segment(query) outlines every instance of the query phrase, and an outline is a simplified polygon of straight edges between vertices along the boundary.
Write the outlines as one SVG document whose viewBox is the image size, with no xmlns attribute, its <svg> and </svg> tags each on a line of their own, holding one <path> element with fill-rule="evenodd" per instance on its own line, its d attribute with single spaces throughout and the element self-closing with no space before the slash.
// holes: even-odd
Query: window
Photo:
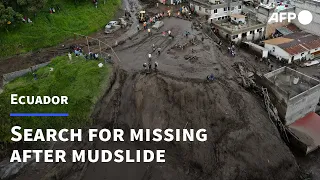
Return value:
<svg viewBox="0 0 320 180">
<path fill-rule="evenodd" d="M 228 10 L 230 10 L 230 7 L 228 7 Z"/>
<path fill-rule="evenodd" d="M 214 13 L 217 14 L 217 9 L 216 10 L 215 8 Z"/>
<path fill-rule="evenodd" d="M 250 31 L 250 34 L 253 34 L 254 31 Z"/>
<path fill-rule="evenodd" d="M 235 35 L 231 38 L 234 39 L 238 38 L 238 35 Z"/>
<path fill-rule="evenodd" d="M 221 20 L 221 17 L 219 17 L 218 20 Z"/>
<path fill-rule="evenodd" d="M 225 7 L 224 9 L 225 13 L 227 11 L 227 7 Z"/>
<path fill-rule="evenodd" d="M 303 54 L 305 53 L 301 53 L 301 56 L 305 55 Z"/>
<path fill-rule="evenodd" d="M 242 8 L 240 4 L 238 7 L 238 9 L 241 9 Z"/>
<path fill-rule="evenodd" d="M 275 52 L 275 47 L 273 47 L 273 52 Z"/>
</svg>

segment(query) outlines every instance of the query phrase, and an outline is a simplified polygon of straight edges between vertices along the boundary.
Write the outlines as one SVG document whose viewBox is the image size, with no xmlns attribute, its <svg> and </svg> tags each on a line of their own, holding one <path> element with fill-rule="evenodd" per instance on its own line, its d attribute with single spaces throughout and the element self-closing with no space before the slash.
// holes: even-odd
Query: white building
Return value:
<svg viewBox="0 0 320 180">
<path fill-rule="evenodd" d="M 246 19 L 245 21 L 246 17 L 245 15 L 237 14 L 232 14 L 230 17 L 232 22 L 239 24 L 246 24 Z"/>
<path fill-rule="evenodd" d="M 237 22 L 233 22 L 233 20 L 229 21 L 225 19 L 226 20 L 214 21 L 213 24 L 213 28 L 214 32 L 218 33 L 221 37 L 228 39 L 236 43 L 238 43 L 242 41 L 254 41 L 262 39 L 264 37 L 265 31 L 266 23 L 263 23 L 254 19 L 248 18 L 241 15 L 234 15 L 241 18 L 236 18 Z M 244 23 L 241 21 L 245 20 Z M 242 22 L 240 23 L 236 23 L 238 22 Z"/>
<path fill-rule="evenodd" d="M 320 37 L 315 35 L 304 32 L 297 32 L 288 35 L 268 40 L 264 41 L 265 45 L 265 48 L 269 50 L 269 54 L 270 54 L 278 58 L 281 58 L 287 60 L 289 64 L 297 60 L 311 60 L 320 56 Z"/>
<path fill-rule="evenodd" d="M 191 0 L 190 3 L 191 8 L 193 6 L 196 12 L 201 15 L 206 15 L 209 17 L 208 22 L 212 22 L 216 20 L 228 19 L 232 14 L 241 14 L 242 10 L 242 1 L 229 2 L 230 6 L 229 6 L 227 2 L 216 0 Z"/>
</svg>

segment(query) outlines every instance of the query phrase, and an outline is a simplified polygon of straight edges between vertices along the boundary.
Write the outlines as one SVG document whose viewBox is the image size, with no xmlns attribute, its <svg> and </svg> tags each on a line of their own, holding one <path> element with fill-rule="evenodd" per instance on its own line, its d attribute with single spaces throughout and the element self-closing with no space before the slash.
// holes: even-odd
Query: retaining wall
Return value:
<svg viewBox="0 0 320 180">
<path fill-rule="evenodd" d="M 42 67 L 47 66 L 50 62 L 51 61 L 44 63 L 33 66 L 27 69 L 25 69 L 13 72 L 6 74 L 3 75 L 3 86 L 13 80 L 17 78 L 25 75 L 33 70 L 33 71 L 37 70 Z"/>
</svg>

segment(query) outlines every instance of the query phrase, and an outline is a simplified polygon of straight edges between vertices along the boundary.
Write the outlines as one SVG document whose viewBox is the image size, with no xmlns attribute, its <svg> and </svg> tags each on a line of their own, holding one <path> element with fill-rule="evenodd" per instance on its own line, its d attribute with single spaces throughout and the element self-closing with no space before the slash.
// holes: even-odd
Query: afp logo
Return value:
<svg viewBox="0 0 320 180">
<path fill-rule="evenodd" d="M 279 13 L 273 13 L 268 21 L 269 23 L 272 22 L 282 22 L 287 19 L 288 21 L 289 22 L 290 22 L 295 19 L 296 19 L 297 16 L 296 13 L 290 12 L 281 12 Z M 298 21 L 303 25 L 307 25 L 311 23 L 313 18 L 312 14 L 311 12 L 306 10 L 302 10 L 298 15 Z"/>
</svg>

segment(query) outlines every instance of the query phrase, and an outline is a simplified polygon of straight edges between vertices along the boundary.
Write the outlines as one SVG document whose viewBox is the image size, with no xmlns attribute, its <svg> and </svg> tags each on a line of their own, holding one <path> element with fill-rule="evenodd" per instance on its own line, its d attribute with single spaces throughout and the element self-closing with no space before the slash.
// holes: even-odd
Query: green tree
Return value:
<svg viewBox="0 0 320 180">
<path fill-rule="evenodd" d="M 20 7 L 25 8 L 26 8 L 27 12 L 31 13 L 35 13 L 36 11 L 41 9 L 46 5 L 47 1 L 48 0 L 17 0 L 17 3 Z"/>
<path fill-rule="evenodd" d="M 22 15 L 19 13 L 15 11 L 14 11 L 12 7 L 5 7 L 3 3 L 0 3 L 0 28 L 5 28 L 8 32 L 8 28 L 9 26 L 19 22 L 21 22 Z"/>
</svg>

